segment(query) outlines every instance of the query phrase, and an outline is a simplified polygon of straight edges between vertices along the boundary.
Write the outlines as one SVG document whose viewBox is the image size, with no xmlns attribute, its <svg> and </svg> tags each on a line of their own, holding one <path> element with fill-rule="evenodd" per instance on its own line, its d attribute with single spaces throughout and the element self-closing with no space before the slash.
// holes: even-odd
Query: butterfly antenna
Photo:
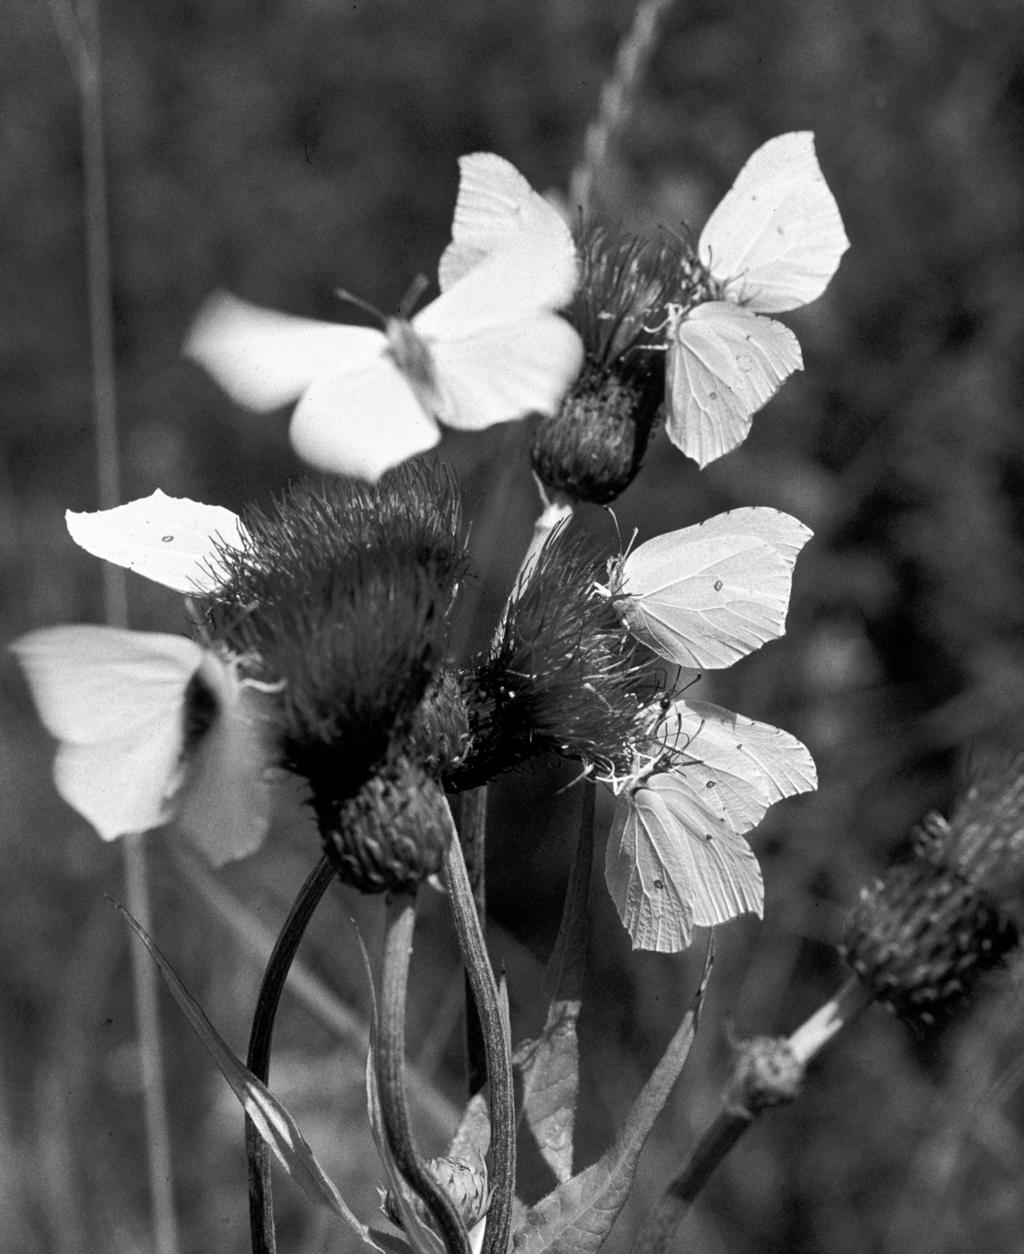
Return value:
<svg viewBox="0 0 1024 1254">
<path fill-rule="evenodd" d="M 335 295 L 340 299 L 357 307 L 370 315 L 384 327 L 387 323 L 387 318 L 377 307 L 342 288 L 335 288 Z"/>
<path fill-rule="evenodd" d="M 411 282 L 399 305 L 398 316 L 403 319 L 408 319 L 430 282 L 425 274 L 420 273 Z"/>
</svg>

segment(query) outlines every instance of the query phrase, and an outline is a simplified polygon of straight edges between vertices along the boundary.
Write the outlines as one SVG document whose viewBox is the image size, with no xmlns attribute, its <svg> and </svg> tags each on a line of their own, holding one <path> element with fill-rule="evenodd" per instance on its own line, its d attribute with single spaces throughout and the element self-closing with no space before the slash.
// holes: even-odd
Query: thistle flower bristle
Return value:
<svg viewBox="0 0 1024 1254">
<path fill-rule="evenodd" d="M 650 683 L 643 650 L 631 640 L 596 581 L 604 566 L 591 541 L 569 523 L 555 528 L 528 574 L 514 592 L 497 637 L 488 654 L 462 675 L 462 691 L 469 717 L 470 743 L 465 759 L 444 778 L 447 786 L 457 789 L 471 787 L 545 750 L 586 762 L 606 772 L 629 761 L 632 744 L 642 733 Z"/>
<path fill-rule="evenodd" d="M 278 713 L 285 766 L 309 780 L 315 797 L 339 800 L 354 795 L 407 729 L 442 657 L 447 635 L 447 616 L 466 561 L 458 500 L 450 477 L 421 467 L 403 466 L 374 486 L 342 481 L 297 485 L 269 510 L 250 512 L 243 547 L 222 553 L 228 581 L 210 612 L 210 631 L 236 654 L 258 660 L 259 678 L 280 685 Z"/>
</svg>

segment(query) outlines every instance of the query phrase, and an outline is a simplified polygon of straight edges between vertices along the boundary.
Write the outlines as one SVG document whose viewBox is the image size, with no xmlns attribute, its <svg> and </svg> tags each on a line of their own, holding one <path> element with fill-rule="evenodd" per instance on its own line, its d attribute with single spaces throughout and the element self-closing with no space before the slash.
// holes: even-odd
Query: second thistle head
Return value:
<svg viewBox="0 0 1024 1254">
<path fill-rule="evenodd" d="M 223 554 L 227 578 L 211 614 L 211 632 L 238 654 L 255 660 L 260 678 L 277 687 L 277 730 L 284 766 L 306 780 L 325 841 L 343 877 L 368 891 L 403 886 L 435 871 L 440 857 L 428 838 L 420 867 L 413 829 L 431 827 L 436 806 L 427 805 L 422 816 L 406 790 L 415 792 L 424 779 L 403 754 L 422 700 L 444 658 L 450 608 L 466 562 L 457 495 L 447 475 L 407 465 L 372 486 L 337 480 L 320 485 L 298 484 L 270 509 L 247 516 L 245 544 Z M 384 813 L 410 818 L 397 838 L 402 850 L 387 849 L 387 833 L 396 830 Z"/>
</svg>

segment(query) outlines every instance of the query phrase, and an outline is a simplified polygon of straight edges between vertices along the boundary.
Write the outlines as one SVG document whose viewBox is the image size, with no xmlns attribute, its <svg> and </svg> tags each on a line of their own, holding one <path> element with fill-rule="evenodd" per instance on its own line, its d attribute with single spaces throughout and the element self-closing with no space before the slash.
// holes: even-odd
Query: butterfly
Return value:
<svg viewBox="0 0 1024 1254">
<path fill-rule="evenodd" d="M 849 244 L 837 206 L 818 165 L 811 132 L 796 132 L 774 137 L 753 154 L 705 226 L 698 243 L 699 258 L 709 274 L 718 297 L 688 310 L 680 305 L 669 306 L 666 369 L 666 428 L 673 443 L 703 466 L 739 445 L 748 434 L 753 414 L 768 401 L 792 372 L 802 368 L 801 348 L 791 330 L 762 314 L 791 310 L 815 300 L 826 288 Z"/>
<path fill-rule="evenodd" d="M 703 523 L 661 535 L 641 545 L 613 565 L 609 587 L 612 602 L 631 634 L 660 656 L 680 666 L 700 669 L 725 667 L 783 633 L 796 557 L 813 533 L 789 514 L 765 507 L 745 507 L 717 515 Z"/>
<path fill-rule="evenodd" d="M 260 309 L 225 293 L 215 294 L 200 313 L 185 345 L 185 353 L 207 369 L 237 402 L 264 411 L 298 400 L 289 431 L 292 444 L 301 457 L 320 468 L 375 480 L 388 468 L 435 445 L 441 437 L 437 424 L 474 431 L 536 412 L 551 413 L 582 366 L 583 348 L 577 332 L 555 312 L 571 300 L 577 277 L 575 254 L 545 226 L 538 230 L 527 213 L 520 224 L 496 225 L 494 198 L 478 187 L 480 162 L 472 163 L 443 268 L 441 295 L 411 318 L 385 318 L 383 330 L 301 319 Z"/>
<path fill-rule="evenodd" d="M 87 512 L 66 511 L 65 520 L 72 539 L 88 552 L 177 591 L 195 595 L 214 595 L 223 580 L 221 549 L 244 547 L 246 532 L 238 516 L 226 508 L 207 505 L 184 498 L 171 498 L 158 489 L 151 495 L 111 509 Z"/>
<path fill-rule="evenodd" d="M 270 757 L 269 724 L 259 706 L 263 695 L 239 676 L 237 664 L 184 637 L 83 624 L 38 629 L 10 645 L 25 673 L 42 722 L 58 742 L 53 774 L 58 791 L 106 840 L 146 831 L 174 819 L 215 866 L 250 854 L 261 844 L 269 822 L 269 789 L 265 776 Z"/>
<path fill-rule="evenodd" d="M 606 853 L 606 883 L 634 947 L 672 953 L 688 947 L 695 928 L 717 925 L 745 913 L 763 914 L 763 882 L 757 859 L 745 837 L 776 801 L 817 787 L 816 767 L 808 750 L 799 740 L 778 728 L 751 720 L 706 701 L 676 701 L 659 724 L 659 741 L 645 767 L 621 787 Z M 671 769 L 657 769 L 666 761 Z"/>
</svg>

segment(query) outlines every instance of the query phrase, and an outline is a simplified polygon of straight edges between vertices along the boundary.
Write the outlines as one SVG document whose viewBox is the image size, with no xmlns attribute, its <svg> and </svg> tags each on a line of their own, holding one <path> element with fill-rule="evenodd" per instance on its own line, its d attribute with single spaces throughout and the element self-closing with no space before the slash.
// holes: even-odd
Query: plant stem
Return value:
<svg viewBox="0 0 1024 1254">
<path fill-rule="evenodd" d="M 389 1151 L 404 1179 L 427 1206 L 444 1240 L 448 1254 L 470 1254 L 468 1235 L 453 1202 L 423 1165 L 413 1142 L 404 1086 L 405 1016 L 409 968 L 415 919 L 416 896 L 411 893 L 388 893 L 386 907 L 386 926 L 375 1049 L 375 1062 L 382 1124 Z"/>
<path fill-rule="evenodd" d="M 54 22 L 79 90 L 82 152 L 87 284 L 98 507 L 105 510 L 121 503 L 112 304 L 112 291 L 99 8 L 95 0 L 82 0 L 77 10 L 66 0 L 49 0 Z M 148 1169 L 156 1254 L 177 1254 L 179 1247 L 173 1192 L 173 1176 L 157 994 L 157 975 L 146 955 L 134 944 L 130 948 L 134 1004 L 139 1038 Z M 151 924 L 150 896 L 144 848 L 138 836 L 129 836 L 122 842 L 124 896 L 129 910 L 148 931 Z M 128 622 L 126 571 L 111 563 L 102 564 L 104 619 L 109 626 L 126 627 Z"/>
<path fill-rule="evenodd" d="M 322 856 L 301 887 L 272 950 L 259 991 L 251 1029 L 247 1057 L 247 1066 L 263 1083 L 268 1081 L 274 1023 L 281 995 L 298 946 L 319 903 L 334 877 L 334 870 L 326 856 Z M 245 1138 L 248 1168 L 251 1241 L 253 1254 L 275 1254 L 276 1246 L 270 1166 L 270 1150 L 247 1115 L 245 1122 Z"/>
<path fill-rule="evenodd" d="M 462 956 L 482 1025 L 490 1089 L 491 1140 L 488 1155 L 488 1172 L 492 1190 L 482 1250 L 484 1254 L 506 1254 L 509 1242 L 515 1179 L 515 1119 L 511 1049 L 506 1020 L 475 906 L 460 842 L 453 827 L 452 836 L 445 856 L 444 875 L 450 906 Z"/>
<path fill-rule="evenodd" d="M 664 1254 L 699 1193 L 717 1166 L 761 1113 L 770 1106 L 795 1097 L 795 1089 L 790 1095 L 752 1100 L 753 1093 L 747 1078 L 737 1067 L 723 1097 L 721 1109 L 700 1139 L 685 1167 L 669 1184 L 656 1210 L 640 1233 L 633 1246 L 633 1254 Z M 840 1031 L 854 1020 L 872 1000 L 872 994 L 855 978 L 851 978 L 831 998 L 788 1038 L 779 1038 L 774 1044 L 782 1058 L 793 1066 L 800 1080 L 809 1061 Z"/>
<path fill-rule="evenodd" d="M 459 835 L 480 928 L 484 932 L 486 925 L 485 849 L 486 833 L 487 784 L 461 794 Z M 465 972 L 465 1034 L 468 1094 L 470 1098 L 483 1087 L 488 1078 L 486 1054 L 483 1031 L 468 972 Z"/>
</svg>

